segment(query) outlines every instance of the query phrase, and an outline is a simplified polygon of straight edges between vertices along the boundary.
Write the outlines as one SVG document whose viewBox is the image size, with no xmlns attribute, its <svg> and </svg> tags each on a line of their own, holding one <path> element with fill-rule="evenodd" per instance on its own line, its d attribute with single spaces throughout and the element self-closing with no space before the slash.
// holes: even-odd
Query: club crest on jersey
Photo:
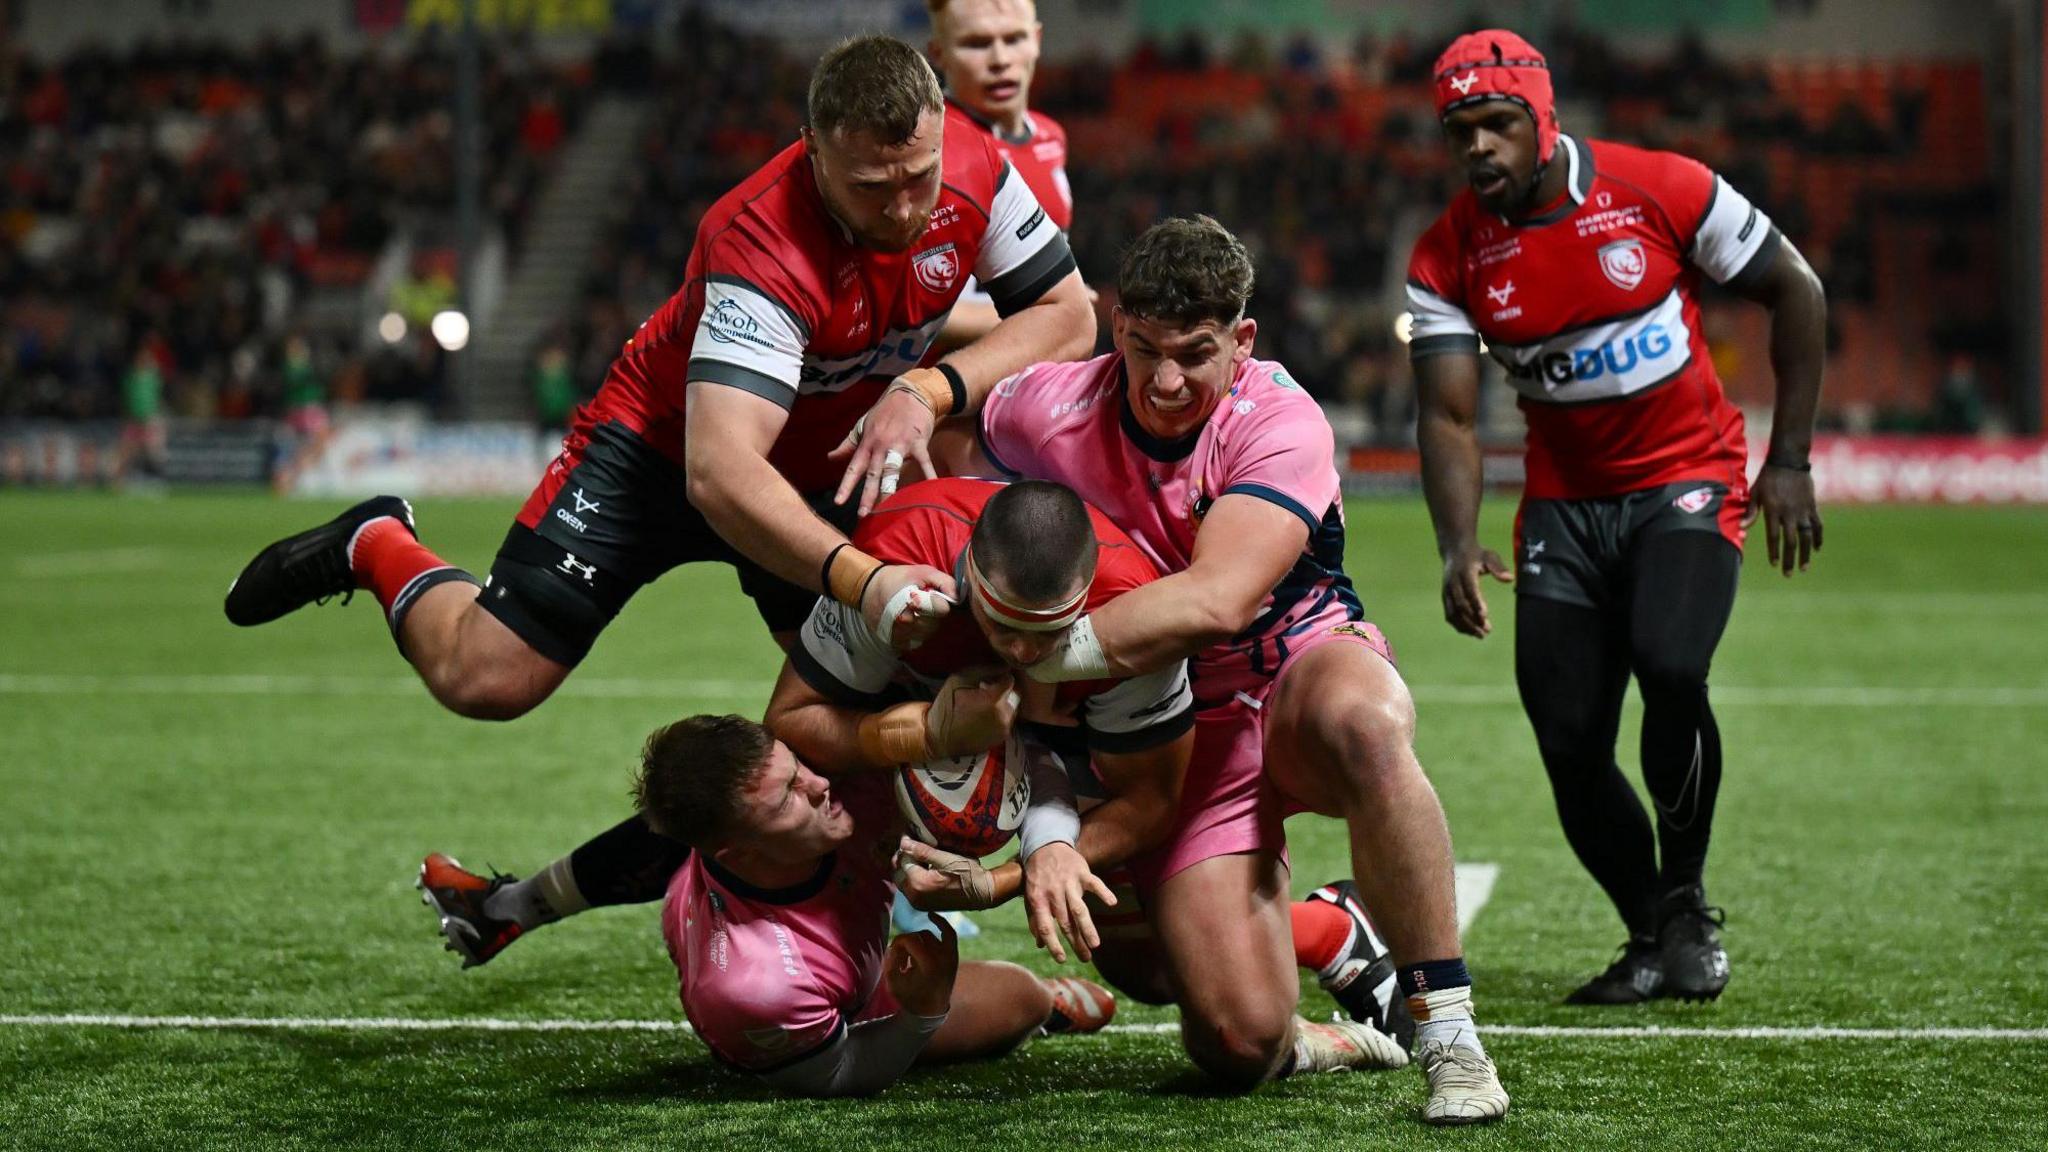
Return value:
<svg viewBox="0 0 2048 1152">
<path fill-rule="evenodd" d="M 946 243 L 920 253 L 914 258 L 913 267 L 918 282 L 931 292 L 942 293 L 952 289 L 960 274 L 960 262 L 952 243 Z"/>
<path fill-rule="evenodd" d="M 1626 291 L 1633 291 L 1642 281 L 1646 273 L 1647 261 L 1639 239 L 1625 239 L 1603 245 L 1598 251 L 1598 260 L 1602 271 L 1611 282 Z"/>
</svg>

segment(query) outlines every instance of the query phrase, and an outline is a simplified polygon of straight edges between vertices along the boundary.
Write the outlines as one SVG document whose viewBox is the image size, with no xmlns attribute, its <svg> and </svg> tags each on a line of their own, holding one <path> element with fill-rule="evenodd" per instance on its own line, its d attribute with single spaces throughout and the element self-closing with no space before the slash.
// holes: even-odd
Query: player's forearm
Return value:
<svg viewBox="0 0 2048 1152">
<path fill-rule="evenodd" d="M 818 517 L 778 471 L 759 453 L 743 447 L 714 453 L 700 452 L 694 439 L 688 471 L 690 501 L 717 533 L 749 559 L 788 582 L 823 593 L 821 566 L 834 548 L 847 542 L 845 536 Z"/>
<path fill-rule="evenodd" d="M 816 771 L 829 777 L 876 771 L 884 767 L 871 762 L 863 748 L 858 727 L 867 714 L 858 710 L 825 703 L 814 703 L 793 707 L 779 707 L 772 701 L 763 722 L 765 726 L 801 760 Z"/>
<path fill-rule="evenodd" d="M 1133 589 L 1090 614 L 1090 620 L 1112 676 L 1122 678 L 1156 671 L 1233 638 L 1254 620 L 1263 597 L 1251 598 L 1232 589 L 1218 587 L 1192 568 Z"/>
<path fill-rule="evenodd" d="M 1078 272 L 1072 273 L 1034 303 L 1000 320 L 988 333 L 971 344 L 945 356 L 942 360 L 960 373 L 967 394 L 966 413 L 976 412 L 997 382 L 1035 363 L 1083 359 L 1093 352 L 1096 330 L 1095 317 Z"/>
<path fill-rule="evenodd" d="M 1473 420 L 1452 414 L 1425 410 L 1418 423 L 1418 442 L 1424 491 L 1440 556 L 1448 556 L 1453 550 L 1476 541 L 1479 510 L 1483 491 L 1483 458 Z"/>
<path fill-rule="evenodd" d="M 870 1095 L 891 1085 L 912 1065 L 947 1018 L 945 1014 L 927 1017 L 901 1011 L 890 1015 L 849 1025 L 843 1035 L 825 1050 L 784 1068 L 762 1075 L 764 1081 L 778 1090 L 810 1096 L 837 1097 Z"/>
<path fill-rule="evenodd" d="M 954 306 L 936 340 L 941 348 L 949 351 L 962 348 L 984 337 L 998 325 L 1002 319 L 993 303 L 985 299 L 963 299 Z"/>
<path fill-rule="evenodd" d="M 1116 796 L 1088 811 L 1082 818 L 1080 838 L 1075 846 L 1089 866 L 1098 875 L 1162 844 L 1170 832 L 1177 807 L 1170 798 L 1157 793 L 1146 792 Z"/>
<path fill-rule="evenodd" d="M 1776 383 L 1773 420 L 1767 458 L 1803 465 L 1808 460 L 1824 371 L 1826 340 L 1826 302 L 1823 286 L 1810 270 L 1796 277 L 1772 308 L 1770 356 Z"/>
</svg>

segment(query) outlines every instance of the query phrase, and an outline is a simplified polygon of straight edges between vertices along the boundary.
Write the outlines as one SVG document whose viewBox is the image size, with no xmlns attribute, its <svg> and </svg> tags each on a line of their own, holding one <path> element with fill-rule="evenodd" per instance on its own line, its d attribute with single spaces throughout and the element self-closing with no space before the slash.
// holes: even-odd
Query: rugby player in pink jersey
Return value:
<svg viewBox="0 0 2048 1152">
<path fill-rule="evenodd" d="M 1544 56 L 1512 31 L 1488 30 L 1457 38 L 1435 63 L 1436 104 L 1450 151 L 1469 183 L 1416 245 L 1408 271 L 1423 477 L 1443 566 L 1444 616 L 1456 630 L 1482 639 L 1491 630 L 1482 577 L 1516 582 L 1516 679 L 1568 842 L 1616 907 L 1629 935 L 1610 967 L 1568 995 L 1575 1004 L 1627 1004 L 1668 996 L 1697 1000 L 1718 997 L 1730 974 L 1717 909 L 1707 905 L 1702 878 L 1722 766 L 1721 740 L 1707 696 L 1707 671 L 1734 604 L 1746 527 L 1762 513 L 1773 566 L 1805 569 L 1823 534 L 1807 459 L 1825 359 L 1825 291 L 1802 255 L 1739 190 L 1692 158 L 1561 133 Z M 1742 414 L 1725 396 L 1705 339 L 1699 305 L 1702 276 L 1770 309 L 1776 404 L 1768 452 L 1752 490 Z M 1515 570 L 1479 542 L 1480 452 L 1475 432 L 1482 340 L 1517 392 L 1527 426 L 1527 473 L 1515 527 Z M 1654 825 L 1614 759 L 1621 709 L 1632 675 L 1643 699 L 1640 765 L 1657 812 Z"/>
<path fill-rule="evenodd" d="M 1038 1031 L 1090 1031 L 1107 1021 L 1105 992 L 1081 979 L 1043 980 L 1013 963 L 959 961 L 953 936 L 941 920 L 937 936 L 915 933 L 886 939 L 893 856 L 901 827 L 885 777 L 876 774 L 835 783 L 814 772 L 762 726 L 737 716 L 693 716 L 659 729 L 646 742 L 635 787 L 636 806 L 650 826 L 696 849 L 668 883 L 661 930 L 681 980 L 680 999 L 693 1029 L 717 1058 L 784 1091 L 821 1096 L 865 1095 L 884 1089 L 914 1062 L 971 1059 L 1005 1054 Z"/>
<path fill-rule="evenodd" d="M 1276 363 L 1252 359 L 1257 323 L 1245 315 L 1254 273 L 1244 246 L 1214 219 L 1162 221 L 1132 244 L 1119 270 L 1114 353 L 1081 364 L 1039 364 L 999 383 L 980 411 L 971 441 L 956 424 L 940 442 L 938 457 L 951 471 L 1058 479 L 1101 509 L 1169 574 L 1081 618 L 1031 675 L 1041 681 L 1126 676 L 1188 658 L 1198 707 L 1196 743 L 1173 839 L 1133 869 L 1157 925 L 1165 978 L 1183 1008 L 1183 1041 L 1196 1063 L 1229 1082 L 1254 1083 L 1283 1066 L 1297 992 L 1282 817 L 1304 809 L 1341 816 L 1349 825 L 1356 886 L 1392 948 L 1399 985 L 1417 1022 L 1417 1053 L 1430 1087 L 1423 1118 L 1434 1123 L 1469 1123 L 1503 1116 L 1509 1101 L 1477 1035 L 1456 921 L 1450 837 L 1438 800 L 1413 751 L 1414 707 L 1385 640 L 1369 622 L 1343 568 L 1344 526 L 1331 429 L 1314 400 Z"/>
</svg>

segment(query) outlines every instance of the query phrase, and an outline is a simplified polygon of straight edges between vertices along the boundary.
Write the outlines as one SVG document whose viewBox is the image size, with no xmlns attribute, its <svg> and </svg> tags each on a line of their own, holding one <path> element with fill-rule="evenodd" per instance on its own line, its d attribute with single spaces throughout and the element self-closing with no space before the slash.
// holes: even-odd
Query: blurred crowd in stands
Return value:
<svg viewBox="0 0 2048 1152">
<path fill-rule="evenodd" d="M 445 373 L 437 348 L 414 341 L 368 349 L 361 338 L 362 288 L 392 238 L 405 232 L 423 253 L 396 280 L 411 288 L 453 276 L 448 243 L 454 206 L 453 56 L 432 39 L 399 53 L 340 56 L 310 37 L 236 49 L 213 43 L 145 43 L 125 52 L 91 49 L 43 62 L 0 40 L 0 391 L 0 419 L 112 416 L 152 395 L 174 414 L 228 418 L 282 414 L 290 400 L 317 391 L 355 400 L 432 396 Z M 489 52 L 482 74 L 484 211 L 515 247 L 522 218 L 577 116 L 588 80 L 583 73 L 540 64 L 514 45 Z"/>
<path fill-rule="evenodd" d="M 40 63 L 0 50 L 0 280 L 7 304 L 0 358 L 0 418 L 111 414 L 135 373 L 154 373 L 172 411 L 223 416 L 284 413 L 292 396 L 444 398 L 442 353 L 424 338 L 381 351 L 356 328 L 314 336 L 304 321 L 316 292 L 358 286 L 389 237 L 408 227 L 442 239 L 410 263 L 406 286 L 452 293 L 450 54 L 430 41 L 399 55 L 342 59 L 309 42 L 268 44 L 248 55 L 207 47 L 154 47 Z M 1398 441 L 1412 416 L 1405 354 L 1395 334 L 1408 243 L 1458 188 L 1443 159 L 1426 82 L 1435 42 L 1370 36 L 1336 48 L 1304 37 L 1275 43 L 1251 34 L 1219 54 L 1200 38 L 1144 44 L 1121 62 L 1085 57 L 1042 65 L 1033 102 L 1069 127 L 1077 258 L 1108 309 L 1120 245 L 1162 214 L 1209 211 L 1243 235 L 1259 259 L 1260 354 L 1283 359 L 1312 390 L 1352 412 L 1361 436 Z M 1918 286 L 1945 269 L 1996 267 L 1997 222 L 1979 66 L 1955 76 L 1866 66 L 1816 78 L 1770 61 L 1724 61 L 1690 38 L 1661 55 L 1626 54 L 1595 34 L 1560 26 L 1539 37 L 1557 74 L 1566 128 L 1691 152 L 1744 189 L 1803 247 L 1830 285 L 1838 350 L 1913 379 L 1886 391 L 1857 360 L 1831 372 L 1829 420 L 1854 426 L 1976 425 L 2003 402 L 2004 330 L 1993 275 L 1931 293 Z M 644 93 L 653 105 L 643 149 L 588 267 L 580 305 L 537 340 L 530 388 L 539 421 L 559 426 L 640 321 L 679 285 L 698 217 L 713 200 L 796 135 L 808 65 L 772 42 L 689 17 L 665 45 L 610 44 L 580 69 L 543 66 L 517 44 L 496 44 L 485 59 L 487 209 L 516 249 L 521 219 L 587 99 L 601 86 Z M 1730 307 L 1707 318 L 1717 361 L 1743 403 L 1769 404 L 1768 367 L 1756 312 Z"/>
</svg>

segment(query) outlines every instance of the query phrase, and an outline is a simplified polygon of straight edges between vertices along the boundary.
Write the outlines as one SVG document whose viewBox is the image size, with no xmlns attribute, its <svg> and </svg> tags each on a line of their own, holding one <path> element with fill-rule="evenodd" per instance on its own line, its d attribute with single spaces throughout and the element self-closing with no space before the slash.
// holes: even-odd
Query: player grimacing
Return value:
<svg viewBox="0 0 2048 1152">
<path fill-rule="evenodd" d="M 914 1062 L 985 1058 L 1011 1051 L 1036 1031 L 1093 1031 L 1109 1021 L 1114 1003 L 1099 987 L 1073 977 L 1045 981 L 1013 963 L 960 961 L 949 929 L 886 938 L 892 859 L 901 825 L 883 777 L 873 776 L 833 783 L 818 774 L 760 725 L 736 716 L 694 716 L 663 727 L 648 737 L 635 783 L 636 807 L 652 826 L 696 849 L 668 884 L 661 931 L 679 974 L 681 1003 L 696 1034 L 720 1060 L 787 1092 L 824 1096 L 865 1095 L 889 1086 Z"/>
<path fill-rule="evenodd" d="M 1423 474 L 1443 568 L 1444 615 L 1458 631 L 1484 638 L 1490 627 L 1480 577 L 1516 582 L 1516 678 L 1570 845 L 1611 899 L 1630 933 L 1617 961 L 1568 997 L 1586 1005 L 1718 996 L 1729 976 L 1717 911 L 1706 904 L 1702 876 L 1722 764 L 1720 738 L 1707 697 L 1707 670 L 1734 603 L 1746 526 L 1761 512 L 1773 565 L 1804 569 L 1823 537 L 1807 460 L 1824 361 L 1825 299 L 1818 277 L 1763 213 L 1708 168 L 1686 157 L 1560 134 L 1545 58 L 1515 33 L 1492 29 L 1457 38 L 1435 64 L 1436 103 L 1450 151 L 1470 184 L 1417 243 L 1408 272 Z M 1704 340 L 1697 296 L 1702 273 L 1771 310 L 1776 404 L 1768 454 L 1752 491 L 1741 414 L 1725 397 Z M 1477 540 L 1481 461 L 1475 431 L 1481 337 L 1515 386 L 1528 424 L 1526 482 L 1515 530 L 1515 573 Z M 1620 710 L 1632 674 L 1642 695 L 1641 768 L 1657 812 L 1655 828 L 1614 760 Z"/>
</svg>

